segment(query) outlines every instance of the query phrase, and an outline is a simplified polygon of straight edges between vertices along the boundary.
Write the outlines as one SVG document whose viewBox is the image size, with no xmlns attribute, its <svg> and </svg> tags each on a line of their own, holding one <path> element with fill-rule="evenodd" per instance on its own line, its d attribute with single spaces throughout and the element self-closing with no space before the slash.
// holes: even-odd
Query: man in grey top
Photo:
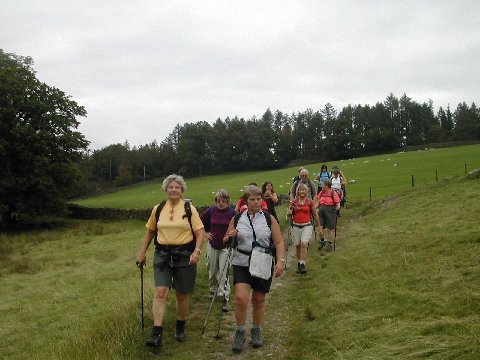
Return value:
<svg viewBox="0 0 480 360">
<path fill-rule="evenodd" d="M 293 183 L 291 188 L 290 191 L 290 201 L 293 202 L 297 196 L 297 190 L 298 186 L 300 183 L 304 183 L 307 187 L 307 197 L 311 200 L 317 201 L 316 200 L 316 187 L 314 183 L 308 178 L 308 170 L 304 168 L 300 171 L 300 180 L 297 181 Z"/>
</svg>

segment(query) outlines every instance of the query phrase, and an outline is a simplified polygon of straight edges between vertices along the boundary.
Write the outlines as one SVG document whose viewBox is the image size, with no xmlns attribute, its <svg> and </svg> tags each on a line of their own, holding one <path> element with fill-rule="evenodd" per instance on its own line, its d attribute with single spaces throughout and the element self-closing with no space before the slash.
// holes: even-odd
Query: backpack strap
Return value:
<svg viewBox="0 0 480 360">
<path fill-rule="evenodd" d="M 160 214 L 164 207 L 166 203 L 166 201 L 162 201 L 157 207 L 155 214 L 155 225 L 157 226 L 159 219 Z M 158 240 L 157 242 L 158 227 L 156 232 L 155 230 L 154 240 L 154 244 L 156 245 L 159 245 Z"/>
<path fill-rule="evenodd" d="M 192 217 L 191 204 L 189 201 L 185 201 L 184 207 L 185 209 L 185 214 L 181 217 L 183 218 L 187 217 L 191 230 L 192 234 L 195 239 L 195 234 L 193 230 L 191 218 Z M 162 211 L 166 203 L 166 201 L 162 201 L 158 206 L 155 213 L 155 221 L 156 219 L 155 225 L 157 225 L 161 211 Z M 156 231 L 154 237 L 154 243 L 155 245 L 159 245 L 159 244 L 157 240 L 157 235 L 158 231 Z"/>
<path fill-rule="evenodd" d="M 270 213 L 266 212 L 267 211 L 262 211 L 262 213 L 265 217 L 265 219 L 270 230 L 271 230 L 271 224 L 272 222 Z M 234 228 L 236 229 L 240 218 L 246 210 L 242 212 L 240 212 L 235 214 L 234 219 Z M 256 240 L 256 235 L 252 224 L 250 218 L 248 217 L 251 225 L 254 237 L 254 242 L 253 247 L 257 243 Z M 237 251 L 245 255 L 251 256 L 251 252 L 244 251 L 237 248 Z M 270 249 L 274 249 L 272 238 L 271 236 L 270 239 L 270 243 L 269 247 Z M 273 250 L 271 251 L 275 253 Z M 247 215 L 248 216 L 248 212 Z"/>
<path fill-rule="evenodd" d="M 187 217 L 190 227 L 193 238 L 195 241 L 195 234 L 193 230 L 192 222 L 191 217 L 192 219 L 191 202 L 189 201 L 184 201 L 184 205 L 185 213 L 182 217 L 182 219 L 186 217 Z"/>
<path fill-rule="evenodd" d="M 333 202 L 335 205 L 334 196 L 334 191 L 332 188 L 330 194 Z M 322 189 L 321 197 L 325 197 L 324 195 L 325 193 Z"/>
<path fill-rule="evenodd" d="M 205 231 L 210 231 L 211 229 L 211 220 L 213 216 L 214 212 L 215 205 L 211 206 L 207 209 L 207 217 L 205 223 L 204 221 L 204 225 Z"/>
<path fill-rule="evenodd" d="M 265 217 L 267 224 L 267 225 L 271 231 L 271 226 L 272 222 L 271 219 L 271 215 L 269 212 L 265 211 L 262 210 L 262 213 Z M 238 223 L 239 219 L 244 212 L 248 210 L 245 210 L 245 211 L 237 213 L 234 216 L 234 227 L 236 230 Z"/>
</svg>

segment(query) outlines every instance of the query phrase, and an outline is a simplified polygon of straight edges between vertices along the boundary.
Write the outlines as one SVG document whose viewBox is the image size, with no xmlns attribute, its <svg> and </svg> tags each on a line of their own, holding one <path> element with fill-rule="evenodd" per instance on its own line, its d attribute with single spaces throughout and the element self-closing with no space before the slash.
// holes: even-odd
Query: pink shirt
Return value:
<svg viewBox="0 0 480 360">
<path fill-rule="evenodd" d="M 331 206 L 336 204 L 340 202 L 339 196 L 338 196 L 337 192 L 332 189 L 329 191 L 324 192 L 322 189 L 317 196 L 320 205 L 324 205 Z M 332 191 L 333 193 L 333 200 L 332 197 Z"/>
</svg>

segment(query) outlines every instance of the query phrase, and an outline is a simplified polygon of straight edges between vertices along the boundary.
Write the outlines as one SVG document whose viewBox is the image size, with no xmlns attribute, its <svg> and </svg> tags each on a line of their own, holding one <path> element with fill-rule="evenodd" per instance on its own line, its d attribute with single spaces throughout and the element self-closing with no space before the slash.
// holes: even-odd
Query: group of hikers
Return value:
<svg viewBox="0 0 480 360">
<path fill-rule="evenodd" d="M 157 348 L 162 344 L 163 326 L 168 296 L 171 289 L 175 289 L 177 317 L 174 338 L 178 341 L 185 341 L 185 327 L 189 304 L 188 294 L 194 290 L 197 268 L 205 239 L 207 239 L 207 264 L 209 275 L 209 296 L 213 303 L 216 297 L 222 298 L 222 312 L 228 312 L 230 295 L 229 269 L 232 268 L 235 293 L 235 311 L 236 327 L 232 348 L 233 352 L 242 352 L 246 338 L 246 324 L 248 304 L 252 303 L 252 327 L 250 331 L 252 348 L 263 347 L 262 325 L 266 305 L 265 298 L 271 287 L 273 276 L 279 277 L 285 269 L 285 246 L 275 208 L 279 200 L 272 183 L 267 181 L 260 188 L 254 182 L 246 186 L 243 194 L 234 208 L 230 206 L 230 197 L 226 189 L 215 191 L 214 204 L 200 214 L 190 201 L 182 199 L 187 185 L 181 175 L 172 174 L 163 180 L 162 189 L 166 194 L 167 199 L 154 207 L 146 225 L 147 230 L 135 262 L 139 268 L 145 266 L 147 250 L 153 240 L 155 247 L 153 262 L 154 275 L 153 316 L 152 334 L 146 343 L 146 347 Z M 338 182 L 340 191 L 345 184 L 343 175 L 336 175 L 336 168 L 330 178 L 321 174 L 327 168 L 322 166 L 317 190 L 309 178 L 307 169 L 300 168 L 298 179 L 294 179 L 291 189 L 288 214 L 290 221 L 292 242 L 296 248 L 298 274 L 305 274 L 307 250 L 316 225 L 320 234 L 320 247 L 330 251 L 336 225 L 336 211 L 340 210 L 343 194 L 339 196 L 333 184 Z"/>
</svg>

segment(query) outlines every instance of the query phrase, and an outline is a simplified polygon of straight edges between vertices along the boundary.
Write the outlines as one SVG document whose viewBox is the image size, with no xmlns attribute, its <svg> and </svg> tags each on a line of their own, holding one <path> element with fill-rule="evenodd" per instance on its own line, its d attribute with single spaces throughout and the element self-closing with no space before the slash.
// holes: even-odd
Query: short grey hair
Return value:
<svg viewBox="0 0 480 360">
<path fill-rule="evenodd" d="M 230 201 L 230 197 L 228 193 L 225 189 L 220 189 L 216 191 L 214 200 L 216 201 L 217 199 L 221 198 L 226 200 L 228 204 Z"/>
<path fill-rule="evenodd" d="M 304 168 L 300 171 L 300 175 L 305 174 L 307 174 L 308 176 L 309 173 L 307 169 L 305 168 Z"/>
<path fill-rule="evenodd" d="M 245 199 L 246 199 L 251 195 L 258 195 L 262 196 L 262 192 L 260 188 L 257 186 L 253 185 L 249 185 L 245 187 L 244 192 Z"/>
<path fill-rule="evenodd" d="M 187 188 L 186 183 L 183 177 L 179 175 L 175 174 L 171 174 L 165 178 L 162 184 L 162 190 L 165 191 L 166 191 L 168 186 L 171 182 L 176 181 L 181 187 L 183 193 L 186 192 Z"/>
</svg>

